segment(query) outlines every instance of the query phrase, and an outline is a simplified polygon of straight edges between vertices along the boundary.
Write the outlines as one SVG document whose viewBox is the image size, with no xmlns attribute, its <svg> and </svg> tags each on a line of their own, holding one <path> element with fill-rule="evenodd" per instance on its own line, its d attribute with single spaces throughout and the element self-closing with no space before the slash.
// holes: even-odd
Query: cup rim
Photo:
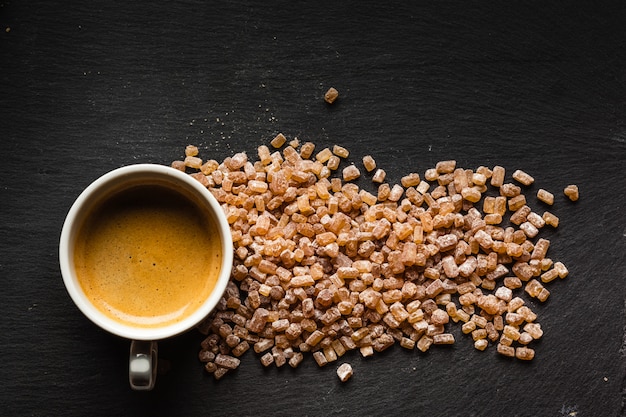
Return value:
<svg viewBox="0 0 626 417">
<path fill-rule="evenodd" d="M 67 291 L 75 304 L 84 315 L 101 328 L 112 334 L 131 340 L 159 340 L 171 337 L 191 329 L 199 323 L 214 310 L 225 291 L 231 276 L 233 257 L 233 244 L 229 225 L 221 206 L 211 192 L 198 181 L 187 174 L 169 166 L 147 163 L 123 166 L 108 172 L 96 179 L 81 192 L 70 208 L 64 222 L 59 242 L 59 261 L 62 277 Z M 118 322 L 106 316 L 89 302 L 77 280 L 73 264 L 73 242 L 79 226 L 79 218 L 96 196 L 118 181 L 124 181 L 150 176 L 182 184 L 197 195 L 210 209 L 217 226 L 222 244 L 222 267 L 214 288 L 209 297 L 191 314 L 180 321 L 166 326 L 150 328 L 135 327 Z"/>
</svg>

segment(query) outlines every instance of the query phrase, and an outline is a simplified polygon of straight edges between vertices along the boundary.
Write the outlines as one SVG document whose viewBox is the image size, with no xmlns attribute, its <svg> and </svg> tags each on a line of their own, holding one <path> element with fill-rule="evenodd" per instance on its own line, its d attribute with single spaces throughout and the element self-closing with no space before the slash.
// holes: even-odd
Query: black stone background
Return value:
<svg viewBox="0 0 626 417">
<path fill-rule="evenodd" d="M 0 5 L 0 309 L 0 414 L 13 416 L 212 415 L 314 416 L 347 415 L 516 416 L 615 416 L 624 414 L 625 239 L 624 209 L 626 138 L 625 12 L 621 2 L 464 2 L 280 1 L 106 1 L 78 2 L 1 0 Z M 65 291 L 58 266 L 58 240 L 64 217 L 79 192 L 101 174 L 120 166 L 141 162 L 165 164 L 182 157 L 186 144 L 197 144 L 204 158 L 222 159 L 242 150 L 254 156 L 258 145 L 267 144 L 279 132 L 324 146 L 339 144 L 351 150 L 350 160 L 359 163 L 364 154 L 372 154 L 394 184 L 410 171 L 422 173 L 441 159 L 456 159 L 461 167 L 503 165 L 509 174 L 519 167 L 534 176 L 537 182 L 526 191 L 531 197 L 539 187 L 554 191 L 560 228 L 542 233 L 553 241 L 548 255 L 567 264 L 571 275 L 548 286 L 553 296 L 543 305 L 531 302 L 546 333 L 530 364 L 497 356 L 494 348 L 478 353 L 457 326 L 449 326 L 458 343 L 422 354 L 395 347 L 364 360 L 354 351 L 337 363 L 319 369 L 309 355 L 299 368 L 263 369 L 253 351 L 244 355 L 240 369 L 216 383 L 196 359 L 202 336 L 194 331 L 160 343 L 161 357 L 172 365 L 151 393 L 131 392 L 127 380 L 128 342 L 105 333 L 82 316 Z M 356 372 L 350 381 L 342 385 L 335 374 L 336 365 L 348 360 Z M 571 182 L 580 186 L 581 200 L 568 202 L 561 190 Z M 330 107 L 321 98 L 330 85 L 340 90 L 340 100 Z M 373 191 L 367 174 L 357 184 Z"/>
</svg>

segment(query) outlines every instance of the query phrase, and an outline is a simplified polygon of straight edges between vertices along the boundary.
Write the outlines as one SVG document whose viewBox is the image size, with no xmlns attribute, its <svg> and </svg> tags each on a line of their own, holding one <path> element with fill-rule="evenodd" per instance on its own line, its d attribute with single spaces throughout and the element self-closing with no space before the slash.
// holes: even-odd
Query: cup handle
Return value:
<svg viewBox="0 0 626 417">
<path fill-rule="evenodd" d="M 157 342 L 153 341 L 137 341 L 133 340 L 130 347 L 129 364 L 129 381 L 132 389 L 140 391 L 149 391 L 154 387 L 156 378 L 158 351 Z"/>
</svg>

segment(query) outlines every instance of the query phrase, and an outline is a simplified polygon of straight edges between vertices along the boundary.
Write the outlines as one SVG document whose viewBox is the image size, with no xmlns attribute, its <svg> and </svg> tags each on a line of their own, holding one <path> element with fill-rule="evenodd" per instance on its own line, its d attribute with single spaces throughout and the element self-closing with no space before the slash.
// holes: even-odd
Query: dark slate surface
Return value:
<svg viewBox="0 0 626 417">
<path fill-rule="evenodd" d="M 78 2 L 3 0 L 0 4 L 0 233 L 1 319 L 0 414 L 21 416 L 148 415 L 254 415 L 617 416 L 624 412 L 625 238 L 624 208 L 626 140 L 625 13 L 620 3 L 528 2 L 498 5 L 479 1 L 454 2 L 442 1 L 396 6 L 391 2 L 201 2 L 94 1 Z M 253 152 L 279 132 L 324 146 L 337 143 L 351 149 L 354 162 L 370 152 L 394 183 L 411 170 L 422 173 L 440 159 L 456 159 L 462 167 L 502 164 L 510 171 L 521 168 L 537 178 L 529 194 L 541 187 L 554 191 L 562 227 L 544 235 L 553 240 L 549 255 L 567 264 L 571 276 L 550 286 L 553 295 L 545 305 L 534 305 L 546 333 L 531 364 L 504 359 L 491 350 L 480 353 L 452 326 L 458 340 L 454 347 L 433 349 L 425 355 L 394 348 L 363 361 L 356 353 L 346 356 L 356 373 L 346 385 L 338 382 L 334 365 L 319 369 L 309 356 L 299 369 L 263 369 L 253 353 L 246 354 L 240 369 L 217 383 L 205 373 L 196 358 L 201 336 L 194 331 L 160 344 L 161 357 L 172 364 L 152 393 L 131 392 L 126 381 L 128 343 L 102 332 L 82 316 L 65 293 L 58 266 L 57 245 L 64 216 L 79 192 L 98 176 L 114 168 L 137 162 L 169 163 L 182 155 L 185 144 L 197 144 L 205 158 L 221 159 L 239 151 Z M 582 198 L 573 205 L 560 192 L 569 183 L 579 184 Z M 340 90 L 340 101 L 329 107 L 320 98 L 330 85 Z"/>
</svg>

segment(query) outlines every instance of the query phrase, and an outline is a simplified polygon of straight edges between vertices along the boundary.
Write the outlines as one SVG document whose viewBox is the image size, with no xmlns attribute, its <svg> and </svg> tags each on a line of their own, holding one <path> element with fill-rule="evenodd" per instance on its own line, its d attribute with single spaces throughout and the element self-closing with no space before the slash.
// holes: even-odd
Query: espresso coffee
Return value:
<svg viewBox="0 0 626 417">
<path fill-rule="evenodd" d="M 222 243 L 214 220 L 192 198 L 166 185 L 137 185 L 116 193 L 95 206 L 79 229 L 74 252 L 74 265 L 79 283 L 84 293 L 94 306 L 107 316 L 125 325 L 147 328 L 166 326 L 181 321 L 193 313 L 211 294 L 220 273 L 223 254 L 221 252 Z"/>
</svg>

